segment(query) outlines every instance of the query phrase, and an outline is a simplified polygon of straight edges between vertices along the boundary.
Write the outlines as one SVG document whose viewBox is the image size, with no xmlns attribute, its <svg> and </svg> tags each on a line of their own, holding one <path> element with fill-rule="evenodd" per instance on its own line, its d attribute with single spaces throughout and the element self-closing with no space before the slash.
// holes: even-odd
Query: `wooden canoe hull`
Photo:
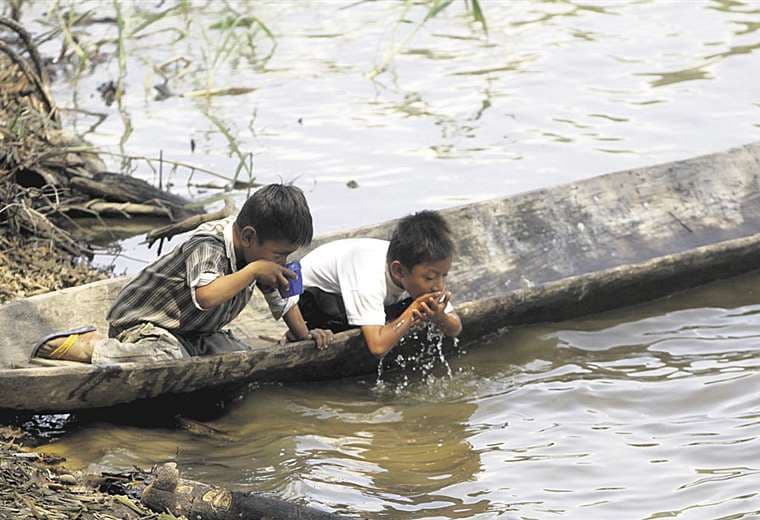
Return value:
<svg viewBox="0 0 760 520">
<path fill-rule="evenodd" d="M 459 252 L 448 281 L 464 323 L 463 340 L 468 341 L 520 324 L 563 319 L 646 301 L 720 278 L 758 269 L 760 260 L 760 143 L 717 154 L 651 167 L 609 174 L 580 182 L 442 211 L 457 237 Z M 356 330 L 338 335 L 338 341 L 327 350 L 317 351 L 309 341 L 280 346 L 260 341 L 259 334 L 278 335 L 285 328 L 269 319 L 261 301 L 235 321 L 233 331 L 251 345 L 251 351 L 145 365 L 92 366 L 68 364 L 54 367 L 33 367 L 26 361 L 34 339 L 52 330 L 89 323 L 103 326 L 104 315 L 124 279 L 113 279 L 14 302 L 0 307 L 0 362 L 8 368 L 0 370 L 0 408 L 45 411 L 60 411 L 104 406 L 205 389 L 231 382 L 320 380 L 375 372 L 378 363 L 368 352 Z M 321 237 L 315 243 L 351 236 L 387 237 L 395 222 Z"/>
</svg>

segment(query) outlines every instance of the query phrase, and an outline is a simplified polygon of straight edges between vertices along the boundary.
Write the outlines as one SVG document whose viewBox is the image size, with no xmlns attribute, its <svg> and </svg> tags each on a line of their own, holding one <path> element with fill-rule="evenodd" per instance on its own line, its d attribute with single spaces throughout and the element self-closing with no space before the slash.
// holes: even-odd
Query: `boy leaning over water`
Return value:
<svg viewBox="0 0 760 520">
<path fill-rule="evenodd" d="M 370 352 L 377 357 L 383 357 L 416 324 L 428 320 L 435 323 L 446 336 L 457 336 L 462 330 L 461 322 L 450 302 L 452 294 L 445 289 L 445 281 L 451 266 L 455 248 L 448 225 L 438 213 L 433 211 L 421 211 L 400 220 L 389 241 L 365 238 L 339 240 L 322 245 L 301 259 L 304 290 L 298 301 L 298 307 L 308 327 L 328 328 L 336 332 L 359 326 Z"/>
<path fill-rule="evenodd" d="M 41 357 L 99 364 L 160 361 L 198 355 L 247 350 L 247 346 L 222 329 L 242 311 L 257 286 L 265 295 L 275 318 L 282 316 L 291 331 L 289 337 L 295 340 L 313 338 L 320 349 L 333 340 L 331 331 L 307 329 L 300 314 L 295 311 L 284 313 L 273 295 L 279 287 L 286 288 L 296 274 L 284 267 L 288 256 L 311 241 L 313 232 L 311 215 L 303 192 L 294 186 L 272 184 L 259 189 L 246 201 L 238 216 L 205 224 L 197 229 L 186 241 L 148 266 L 121 290 L 108 314 L 109 338 L 105 338 L 89 326 L 48 336 L 39 342 L 31 355 Z"/>
</svg>

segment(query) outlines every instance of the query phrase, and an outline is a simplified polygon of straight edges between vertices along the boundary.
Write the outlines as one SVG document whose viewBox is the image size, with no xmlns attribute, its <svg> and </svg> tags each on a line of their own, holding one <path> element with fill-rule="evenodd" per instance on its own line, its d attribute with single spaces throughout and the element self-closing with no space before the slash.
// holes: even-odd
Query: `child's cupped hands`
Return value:
<svg viewBox="0 0 760 520">
<path fill-rule="evenodd" d="M 415 299 L 410 305 L 410 309 L 413 322 L 417 322 L 429 320 L 433 320 L 445 316 L 445 310 L 451 298 L 451 293 L 448 291 L 438 291 L 424 294 Z"/>
</svg>

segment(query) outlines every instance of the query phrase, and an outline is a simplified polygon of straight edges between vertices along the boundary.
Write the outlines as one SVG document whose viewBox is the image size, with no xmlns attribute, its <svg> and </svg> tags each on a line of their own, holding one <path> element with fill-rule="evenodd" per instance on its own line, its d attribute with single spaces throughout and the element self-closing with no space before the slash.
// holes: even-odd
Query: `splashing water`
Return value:
<svg viewBox="0 0 760 520">
<path fill-rule="evenodd" d="M 426 340 L 433 345 L 437 352 L 439 360 L 446 368 L 449 379 L 453 378 L 451 367 L 445 357 L 443 350 L 443 342 L 445 337 L 438 327 L 429 326 L 425 327 L 427 333 Z"/>
<path fill-rule="evenodd" d="M 445 356 L 444 349 L 444 342 L 447 338 L 438 327 L 431 323 L 427 322 L 412 329 L 408 334 L 401 338 L 395 349 L 399 350 L 408 346 L 415 346 L 414 353 L 400 354 L 396 355 L 388 364 L 393 367 L 401 369 L 404 373 L 402 379 L 395 388 L 396 393 L 401 392 L 410 385 L 409 372 L 419 372 L 424 380 L 432 377 L 432 372 L 436 367 L 437 363 L 445 367 L 448 379 L 453 379 L 453 372 Z M 376 385 L 378 390 L 384 390 L 386 385 L 383 376 L 385 357 L 380 359 L 378 364 Z M 458 350 L 459 338 L 453 338 L 453 348 Z"/>
</svg>

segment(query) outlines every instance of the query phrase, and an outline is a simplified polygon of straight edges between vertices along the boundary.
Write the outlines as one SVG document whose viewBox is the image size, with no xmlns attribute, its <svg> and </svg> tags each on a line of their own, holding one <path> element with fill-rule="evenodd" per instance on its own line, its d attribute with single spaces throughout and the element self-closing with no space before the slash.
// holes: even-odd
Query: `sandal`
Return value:
<svg viewBox="0 0 760 520">
<path fill-rule="evenodd" d="M 68 337 L 64 342 L 53 350 L 49 355 L 49 359 L 61 359 L 77 342 L 81 334 L 92 332 L 97 330 L 95 326 L 89 325 L 69 330 L 56 332 L 49 334 L 38 341 L 34 346 L 31 352 L 30 358 L 38 357 L 39 349 L 48 342 L 57 338 Z"/>
</svg>

